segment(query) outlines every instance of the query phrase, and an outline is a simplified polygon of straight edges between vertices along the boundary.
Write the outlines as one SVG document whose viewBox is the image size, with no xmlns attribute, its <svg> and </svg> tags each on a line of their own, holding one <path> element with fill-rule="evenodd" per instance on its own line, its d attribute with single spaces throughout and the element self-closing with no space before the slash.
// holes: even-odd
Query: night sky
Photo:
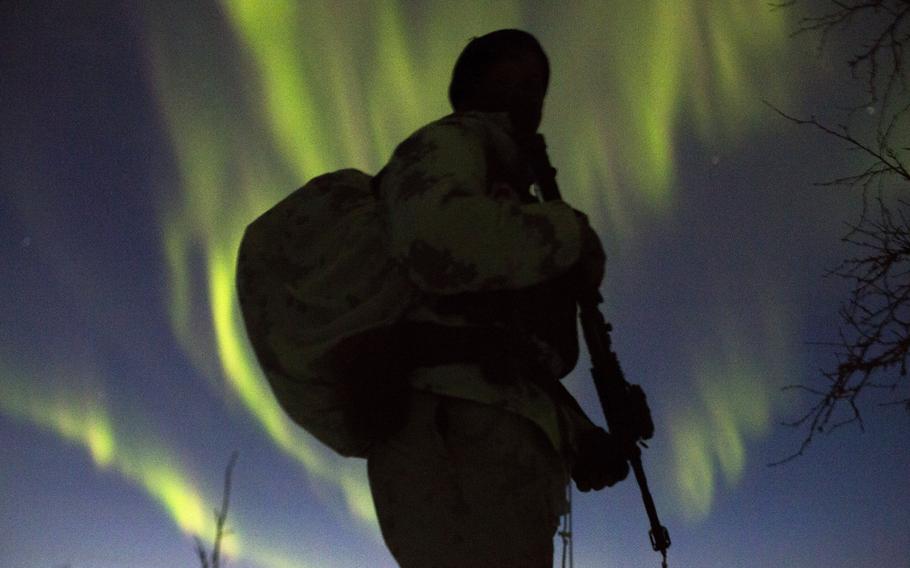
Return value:
<svg viewBox="0 0 910 568">
<path fill-rule="evenodd" d="M 266 1 L 60 2 L 11 0 L 0 7 L 0 568 L 137 568 L 195 566 L 194 535 L 210 546 L 227 460 L 238 449 L 226 547 L 228 566 L 239 568 L 395 566 L 378 533 L 362 460 L 340 459 L 288 420 L 275 402 L 247 344 L 232 284 L 237 245 L 246 224 L 314 175 L 344 167 L 378 172 L 400 139 L 449 111 L 445 92 L 456 56 L 471 37 L 508 26 L 534 32 L 551 58 L 552 74 L 543 127 L 565 199 L 590 215 L 608 254 L 604 307 L 627 378 L 647 391 L 658 429 L 644 460 L 658 508 L 673 540 L 669 559 L 673 567 L 910 567 L 910 419 L 900 407 L 877 407 L 881 399 L 865 399 L 865 433 L 852 426 L 818 437 L 804 456 L 779 467 L 767 467 L 797 450 L 805 432 L 779 426 L 808 408 L 810 397 L 780 388 L 795 383 L 821 384 L 821 370 L 837 363 L 827 343 L 837 339 L 839 302 L 847 296 L 847 282 L 823 275 L 853 250 L 839 240 L 862 206 L 859 191 L 811 184 L 862 170 L 864 158 L 828 137 L 780 118 L 762 100 L 797 115 L 844 120 L 840 107 L 862 98 L 836 41 L 820 53 L 816 36 L 789 36 L 816 1 L 773 12 L 765 0 L 532 2 Z M 658 566 L 637 488 L 631 480 L 603 492 L 574 495 L 575 566 Z M 596 422 L 603 423 L 583 356 L 567 383 Z M 875 126 L 876 107 L 853 117 L 858 132 Z"/>
</svg>

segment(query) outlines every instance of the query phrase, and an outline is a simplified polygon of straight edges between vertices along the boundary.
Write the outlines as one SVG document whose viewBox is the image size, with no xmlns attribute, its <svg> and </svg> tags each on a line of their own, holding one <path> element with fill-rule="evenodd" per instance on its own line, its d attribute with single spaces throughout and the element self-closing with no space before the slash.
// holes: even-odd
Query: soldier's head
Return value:
<svg viewBox="0 0 910 568">
<path fill-rule="evenodd" d="M 518 136 L 529 136 L 535 133 L 540 124 L 544 99 L 549 81 L 549 61 L 540 44 L 532 34 L 516 29 L 503 29 L 472 39 L 457 59 L 449 89 L 449 99 L 454 111 L 474 110 L 488 112 L 508 112 Z"/>
</svg>

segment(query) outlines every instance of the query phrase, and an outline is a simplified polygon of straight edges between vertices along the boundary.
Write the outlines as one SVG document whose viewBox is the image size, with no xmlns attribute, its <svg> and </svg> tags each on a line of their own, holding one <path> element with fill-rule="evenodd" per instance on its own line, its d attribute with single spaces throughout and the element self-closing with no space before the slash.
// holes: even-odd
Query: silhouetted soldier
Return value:
<svg viewBox="0 0 910 568">
<path fill-rule="evenodd" d="M 472 40 L 457 59 L 448 95 L 455 112 L 424 127 L 400 144 L 376 181 L 388 217 L 392 251 L 420 293 L 408 312 L 402 345 L 404 405 L 384 396 L 365 396 L 353 418 L 360 429 L 387 430 L 368 455 L 369 478 L 382 533 L 393 555 L 402 567 L 551 567 L 558 518 L 566 511 L 565 489 L 571 474 L 580 490 L 600 489 L 626 477 L 629 468 L 608 434 L 591 422 L 574 402 L 552 386 L 574 368 L 577 358 L 575 291 L 600 284 L 604 261 L 602 247 L 585 216 L 560 201 L 540 203 L 530 192 L 533 177 L 523 151 L 538 129 L 549 78 L 549 61 L 535 37 L 518 30 L 500 30 Z M 375 408 L 386 405 L 401 409 L 404 423 L 386 420 L 391 413 Z"/>
</svg>

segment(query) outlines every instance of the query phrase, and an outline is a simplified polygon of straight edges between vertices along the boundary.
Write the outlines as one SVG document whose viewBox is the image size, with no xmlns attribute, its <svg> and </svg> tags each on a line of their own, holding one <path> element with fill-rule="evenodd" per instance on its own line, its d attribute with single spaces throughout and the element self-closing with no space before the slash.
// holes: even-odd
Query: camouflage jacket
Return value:
<svg viewBox="0 0 910 568">
<path fill-rule="evenodd" d="M 578 356 L 574 298 L 560 292 L 558 281 L 579 260 L 583 226 L 572 208 L 563 202 L 539 202 L 528 192 L 532 177 L 513 139 L 507 114 L 467 112 L 450 114 L 418 130 L 399 145 L 380 175 L 378 187 L 388 224 L 391 255 L 400 262 L 418 293 L 406 316 L 407 320 L 459 327 L 478 326 L 503 327 L 529 345 L 539 366 L 555 381 L 573 368 Z M 565 423 L 577 422 L 578 416 L 571 416 L 533 381 L 491 381 L 475 365 L 453 365 L 418 369 L 409 379 L 415 388 L 499 406 L 530 418 L 541 426 L 557 448 L 567 449 L 572 440 Z"/>
</svg>

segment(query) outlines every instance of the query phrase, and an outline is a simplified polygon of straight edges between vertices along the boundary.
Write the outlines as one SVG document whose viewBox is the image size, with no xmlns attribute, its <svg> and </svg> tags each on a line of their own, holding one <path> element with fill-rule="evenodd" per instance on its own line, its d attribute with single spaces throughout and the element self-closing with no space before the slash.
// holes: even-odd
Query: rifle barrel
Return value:
<svg viewBox="0 0 910 568">
<path fill-rule="evenodd" d="M 639 487 L 650 526 L 649 535 L 653 549 L 662 553 L 664 568 L 666 564 L 667 550 L 671 543 L 668 531 L 660 522 L 643 467 L 639 442 L 639 432 L 633 432 L 629 418 L 630 409 L 622 407 L 630 386 L 626 380 L 616 355 L 612 350 L 610 334 L 611 328 L 604 318 L 599 308 L 602 298 L 598 290 L 594 290 L 578 300 L 579 316 L 592 364 L 591 372 L 604 416 L 611 434 L 617 437 L 625 450 Z M 529 153 L 543 201 L 561 200 L 561 195 L 555 178 L 557 171 L 550 163 L 543 136 L 538 133 Z"/>
</svg>

